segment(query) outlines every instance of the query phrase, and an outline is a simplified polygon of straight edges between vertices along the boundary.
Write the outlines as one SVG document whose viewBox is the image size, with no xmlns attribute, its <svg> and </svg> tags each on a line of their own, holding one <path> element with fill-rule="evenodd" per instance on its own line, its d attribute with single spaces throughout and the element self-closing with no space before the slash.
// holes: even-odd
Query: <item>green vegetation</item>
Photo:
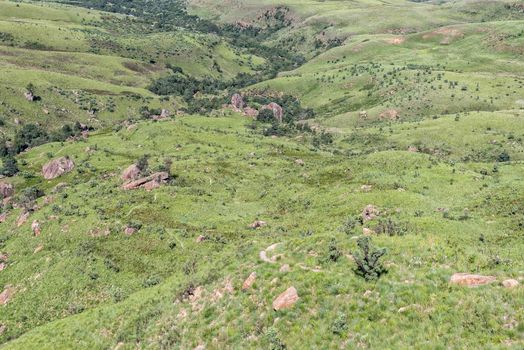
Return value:
<svg viewBox="0 0 524 350">
<path fill-rule="evenodd" d="M 226 2 L 206 0 L 0 1 L 0 186 L 0 349 L 425 349 L 521 349 L 524 345 L 524 179 L 524 4 L 520 1 L 501 1 L 249 0 Z M 492 276 L 497 281 L 474 288 L 449 283 L 455 272 Z M 286 309 L 273 304 L 280 294 L 296 289 L 298 296 Z M 521 282 L 517 287 L 506 288 L 508 278 Z"/>
</svg>

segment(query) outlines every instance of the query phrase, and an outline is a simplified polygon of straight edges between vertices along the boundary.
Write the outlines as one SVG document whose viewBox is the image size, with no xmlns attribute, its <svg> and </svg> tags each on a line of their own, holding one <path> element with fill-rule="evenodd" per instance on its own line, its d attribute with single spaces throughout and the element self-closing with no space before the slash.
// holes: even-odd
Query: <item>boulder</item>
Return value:
<svg viewBox="0 0 524 350">
<path fill-rule="evenodd" d="M 12 297 L 14 293 L 13 287 L 7 286 L 1 294 L 0 292 L 0 305 L 4 305 L 7 304 Z"/>
<path fill-rule="evenodd" d="M 236 93 L 232 96 L 231 100 L 231 104 L 233 107 L 235 109 L 240 111 L 241 110 L 244 108 L 244 103 L 243 99 L 241 95 L 237 93 Z"/>
<path fill-rule="evenodd" d="M 295 162 L 296 165 L 303 166 L 305 165 L 305 162 L 301 159 L 296 159 Z"/>
<path fill-rule="evenodd" d="M 496 277 L 492 276 L 486 276 L 474 274 L 464 273 L 454 273 L 450 279 L 450 283 L 453 284 L 463 286 L 474 287 L 488 284 L 492 283 L 496 281 Z"/>
<path fill-rule="evenodd" d="M 368 221 L 372 220 L 377 217 L 380 213 L 378 209 L 374 206 L 370 204 L 363 209 L 362 213 L 362 217 L 364 221 Z"/>
<path fill-rule="evenodd" d="M 202 235 L 199 235 L 196 240 L 197 244 L 198 243 L 204 242 L 207 239 L 206 236 Z"/>
<path fill-rule="evenodd" d="M 277 311 L 283 309 L 292 307 L 298 300 L 299 298 L 296 288 L 292 286 L 292 287 L 288 288 L 286 291 L 281 294 L 274 300 L 272 305 L 274 310 Z"/>
<path fill-rule="evenodd" d="M 364 192 L 370 192 L 372 190 L 372 186 L 370 185 L 362 185 L 361 187 L 361 191 Z"/>
<path fill-rule="evenodd" d="M 37 99 L 35 95 L 30 91 L 28 91 L 24 93 L 24 96 L 26 100 L 32 102 L 36 100 Z"/>
<path fill-rule="evenodd" d="M 0 194 L 1 198 L 8 198 L 14 195 L 14 186 L 11 184 L 3 182 L 1 182 L 0 185 Z"/>
<path fill-rule="evenodd" d="M 4 212 L 0 214 L 0 223 L 2 223 L 6 221 L 7 217 L 7 212 Z"/>
<path fill-rule="evenodd" d="M 136 229 L 133 227 L 132 227 L 129 226 L 124 229 L 124 234 L 128 236 L 130 236 L 136 233 Z"/>
<path fill-rule="evenodd" d="M 268 224 L 264 221 L 260 220 L 256 220 L 249 226 L 250 228 L 255 229 L 263 227 L 267 225 Z"/>
<path fill-rule="evenodd" d="M 518 281 L 514 279 L 507 279 L 502 282 L 502 285 L 506 288 L 514 288 L 519 286 L 519 281 Z"/>
<path fill-rule="evenodd" d="M 242 290 L 246 290 L 250 288 L 251 288 L 254 283 L 256 279 L 256 272 L 252 272 L 243 283 L 242 288 Z"/>
<path fill-rule="evenodd" d="M 363 235 L 368 236 L 373 235 L 375 232 L 371 229 L 364 227 L 363 230 Z"/>
<path fill-rule="evenodd" d="M 34 249 L 33 254 L 36 254 L 43 250 L 44 246 L 43 245 L 39 245 Z"/>
<path fill-rule="evenodd" d="M 123 185 L 122 188 L 125 190 L 130 190 L 140 188 L 145 188 L 149 190 L 157 187 L 166 182 L 169 178 L 169 174 L 166 172 L 158 172 L 149 176 L 132 181 Z"/>
<path fill-rule="evenodd" d="M 121 176 L 121 179 L 125 181 L 128 181 L 135 180 L 140 177 L 141 170 L 139 168 L 136 164 L 132 164 L 124 170 Z"/>
<path fill-rule="evenodd" d="M 367 111 L 360 111 L 359 114 L 359 118 L 362 119 L 366 119 L 368 118 L 368 114 Z"/>
<path fill-rule="evenodd" d="M 41 234 L 41 230 L 39 221 L 35 220 L 34 220 L 31 226 L 33 233 L 35 236 L 39 236 Z"/>
<path fill-rule="evenodd" d="M 73 170 L 74 166 L 74 162 L 68 157 L 63 157 L 56 159 L 49 162 L 43 166 L 42 171 L 44 178 L 48 180 L 56 178 Z"/>
<path fill-rule="evenodd" d="M 267 105 L 261 107 L 261 110 L 268 109 L 272 111 L 275 119 L 279 122 L 282 122 L 283 118 L 283 114 L 284 112 L 281 106 L 274 102 L 272 102 Z"/>
</svg>

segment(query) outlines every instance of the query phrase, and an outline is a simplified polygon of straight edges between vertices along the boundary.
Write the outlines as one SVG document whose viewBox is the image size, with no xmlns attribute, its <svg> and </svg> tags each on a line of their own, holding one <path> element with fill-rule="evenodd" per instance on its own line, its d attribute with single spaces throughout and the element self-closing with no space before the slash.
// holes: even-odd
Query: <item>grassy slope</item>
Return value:
<svg viewBox="0 0 524 350">
<path fill-rule="evenodd" d="M 282 1 L 301 17 L 301 31 L 314 34 L 327 17 L 336 24 L 329 31 L 337 35 L 353 33 L 343 46 L 324 53 L 297 70 L 258 85 L 296 94 L 321 114 L 316 122 L 338 134 L 333 146 L 319 150 L 312 147 L 308 138 L 265 138 L 248 130 L 247 120 L 234 114 L 219 118 L 189 116 L 159 123 L 140 123 L 136 129 L 97 133 L 86 141 L 44 145 L 20 155 L 23 176 L 12 178 L 18 192 L 34 184 L 53 197 L 18 228 L 14 223 L 21 209 L 14 209 L 0 228 L 0 251 L 9 254 L 9 267 L 0 273 L 0 287 L 13 286 L 15 293 L 10 303 L 0 309 L 0 323 L 6 327 L 0 337 L 4 349 L 103 349 L 112 348 L 191 349 L 204 343 L 207 349 L 256 349 L 272 347 L 271 328 L 290 349 L 305 348 L 453 348 L 520 349 L 524 344 L 523 287 L 510 290 L 495 284 L 473 290 L 448 286 L 449 276 L 455 272 L 478 272 L 504 278 L 523 279 L 523 170 L 522 83 L 522 21 L 457 24 L 440 34 L 432 27 L 482 19 L 500 19 L 500 1 L 482 7 L 475 3 L 439 6 L 398 1 L 383 3 L 326 1 Z M 144 59 L 143 52 L 154 52 L 157 59 L 177 43 L 132 35 L 121 40 L 144 50 L 127 55 L 109 45 L 96 54 L 85 50 L 81 38 L 70 43 L 60 40 L 53 45 L 77 46 L 76 53 L 37 51 L 38 63 L 30 62 L 32 50 L 2 46 L 3 76 L 8 76 L 2 97 L 10 108 L 24 106 L 22 90 L 29 75 L 45 99 L 22 116 L 60 124 L 60 109 L 76 110 L 77 96 L 69 92 L 50 101 L 55 86 L 65 90 L 77 90 L 117 101 L 116 118 L 128 118 L 146 101 L 127 98 L 125 90 L 148 96 L 143 87 L 148 78 L 164 73 Z M 382 215 L 409 226 L 406 236 L 374 236 L 375 244 L 389 249 L 386 259 L 390 272 L 375 283 L 368 283 L 353 274 L 350 255 L 363 228 L 359 225 L 346 233 L 340 228 L 370 203 L 380 207 Z M 172 157 L 176 183 L 150 192 L 120 190 L 119 172 L 144 154 L 150 154 L 153 169 L 166 157 Z M 96 11 L 34 6 L 25 19 L 63 22 L 60 27 L 80 25 L 76 11 L 97 21 Z M 42 165 L 51 158 L 69 154 L 77 165 L 72 174 L 46 182 L 39 174 Z M 271 310 L 272 299 L 293 284 L 301 297 L 294 309 L 277 312 Z M 276 252 L 284 255 L 273 266 L 259 260 L 259 251 L 276 242 L 283 243 Z M 403 122 L 376 121 L 378 114 L 387 107 L 401 109 Z M 193 303 L 179 297 L 190 285 L 204 287 L 203 296 Z M 431 75 L 416 67 L 399 72 L 396 80 L 384 74 L 412 63 L 433 66 Z M 344 254 L 337 263 L 325 262 L 332 237 Z M 417 32 L 405 35 L 385 33 L 399 27 L 400 13 Z M 249 16 L 260 11 L 260 3 L 244 1 L 238 11 Z M 240 292 L 241 283 L 254 270 L 258 280 L 249 292 Z M 132 223 L 143 225 L 137 235 L 125 236 L 122 228 Z M 34 219 L 42 223 L 42 236 L 33 238 L 29 227 Z M 239 56 L 219 45 L 232 69 Z M 494 159 L 505 150 L 513 162 L 495 165 Z M 246 228 L 256 218 L 270 223 L 256 231 Z M 52 188 L 62 181 L 70 184 L 63 194 L 53 194 Z M 183 65 L 202 51 L 181 51 Z M 334 325 L 345 315 L 347 328 L 337 335 Z M 391 16 L 377 24 L 377 14 L 386 9 Z M 366 108 L 370 118 L 361 121 L 357 112 Z M 8 11 L 17 11 L 14 3 L 0 2 Z M 285 30 L 277 36 L 296 37 L 292 30 Z M 282 264 L 290 264 L 291 272 L 278 272 Z M 456 7 L 479 11 L 467 16 Z M 235 287 L 231 294 L 224 291 L 227 281 Z M 35 111 L 46 107 L 52 110 L 48 116 Z M 67 59 L 72 61 L 62 70 L 58 61 Z M 444 80 L 460 81 L 452 90 Z M 196 243 L 198 235 L 207 235 L 208 241 Z M 360 190 L 364 184 L 373 186 L 370 192 Z M 408 146 L 416 146 L 420 152 L 408 152 Z M 368 96 L 370 78 L 375 84 Z M 299 157 L 306 166 L 294 164 Z M 160 104 L 153 96 L 149 103 Z"/>
<path fill-rule="evenodd" d="M 214 35 L 195 34 L 187 32 L 148 34 L 140 31 L 140 27 L 130 19 L 114 15 L 108 16 L 96 11 L 48 3 L 19 3 L 0 1 L 0 87 L 0 116 L 4 119 L 9 133 L 15 126 L 15 118 L 23 123 L 39 122 L 53 128 L 61 125 L 66 121 L 79 121 L 99 127 L 112 125 L 115 121 L 138 116 L 139 107 L 146 105 L 174 110 L 173 102 L 160 101 L 145 89 L 153 80 L 170 73 L 165 64 L 177 65 L 190 75 L 230 78 L 241 72 L 253 72 L 264 60 L 244 53 L 230 46 Z M 26 85 L 31 82 L 36 86 L 36 93 L 43 99 L 35 103 L 26 102 L 23 96 Z M 91 99 L 98 107 L 97 120 L 92 120 L 86 107 Z M 213 67 L 213 62 L 217 63 L 222 72 Z M 130 97 L 131 93 L 139 97 Z M 80 102 L 78 94 L 82 95 Z"/>
<path fill-rule="evenodd" d="M 65 195 L 55 195 L 54 202 L 37 211 L 24 226 L 4 233 L 5 247 L 13 264 L 0 275 L 1 284 L 14 284 L 16 294 L 3 311 L 8 331 L 3 334 L 4 339 L 30 331 L 17 340 L 6 344 L 5 348 L 107 348 L 123 342 L 123 348 L 133 348 L 138 340 L 143 348 L 190 348 L 205 342 L 210 349 L 268 347 L 265 331 L 274 325 L 289 348 L 306 348 L 366 345 L 372 348 L 417 346 L 492 347 L 511 341 L 518 347 L 521 328 L 508 329 L 508 321 L 522 323 L 522 289 L 507 290 L 495 285 L 478 289 L 449 288 L 446 281 L 454 271 L 475 271 L 494 274 L 500 278 L 517 277 L 522 273 L 522 243 L 516 231 L 518 218 L 504 211 L 502 200 L 518 205 L 524 184 L 518 176 L 523 167 L 519 164 L 501 166 L 496 174 L 491 172 L 492 163 L 460 163 L 453 166 L 430 155 L 400 151 L 382 151 L 363 157 L 329 156 L 323 152 L 309 150 L 308 143 L 251 136 L 240 117 L 219 118 L 187 117 L 177 121 L 143 125 L 131 132 L 94 136 L 85 143 L 50 144 L 25 153 L 26 171 L 36 173 L 49 156 L 70 155 L 79 164 L 74 174 L 49 182 L 31 180 L 48 191 L 57 183 L 65 181 L 71 184 Z M 360 226 L 348 235 L 339 229 L 348 217 L 355 216 L 369 202 L 379 206 L 389 216 L 409 223 L 410 233 L 401 237 L 378 236 L 374 242 L 389 249 L 387 260 L 391 272 L 376 283 L 366 283 L 351 272 L 352 262 L 344 255 L 338 263 L 321 263 L 333 236 L 345 255 L 353 251 Z M 118 172 L 145 152 L 151 154 L 153 166 L 165 156 L 174 157 L 173 171 L 179 176 L 178 184 L 150 192 L 119 190 Z M 298 289 L 301 299 L 296 309 L 277 313 L 270 310 L 272 298 L 292 284 Z M 279 241 L 283 256 L 275 266 L 260 262 L 257 251 Z M 173 303 L 190 283 L 205 287 L 204 297 L 193 305 L 186 301 Z M 391 140 L 425 139 L 416 135 L 432 128 L 396 129 Z M 347 313 L 349 332 L 341 336 L 333 334 L 330 327 L 340 313 Z M 252 270 L 259 274 L 254 288 L 246 294 L 240 291 L 241 282 Z M 126 238 L 121 230 L 131 220 L 143 223 L 139 234 Z M 29 226 L 33 218 L 42 221 L 42 237 L 32 238 Z M 213 296 L 229 279 L 236 291 L 221 298 Z M 269 227 L 254 231 L 246 226 L 257 217 L 269 222 Z M 93 228 L 112 232 L 106 237 L 92 237 Z M 3 227 L 13 227 L 17 215 L 15 210 Z M 153 278 L 161 284 L 144 290 L 144 283 Z M 279 267 L 288 262 L 291 273 L 278 273 Z M 194 241 L 202 233 L 211 240 L 198 244 Z M 370 193 L 360 191 L 362 183 L 374 186 Z M 467 207 L 470 219 L 456 220 Z M 99 150 L 87 155 L 83 149 L 97 145 Z M 491 126 L 500 133 L 510 122 Z M 487 147 L 481 140 L 469 146 L 478 149 Z M 455 148 L 450 158 L 459 157 L 463 147 Z M 302 268 L 319 266 L 323 272 L 306 271 Z M 449 219 L 435 209 L 449 208 Z M 298 157 L 306 162 L 305 168 L 293 163 Z M 32 251 L 40 244 L 45 248 L 37 254 Z M 398 309 L 407 305 L 409 311 L 399 314 Z M 479 172 L 487 167 L 488 176 Z M 56 288 L 66 282 L 68 287 Z"/>
</svg>

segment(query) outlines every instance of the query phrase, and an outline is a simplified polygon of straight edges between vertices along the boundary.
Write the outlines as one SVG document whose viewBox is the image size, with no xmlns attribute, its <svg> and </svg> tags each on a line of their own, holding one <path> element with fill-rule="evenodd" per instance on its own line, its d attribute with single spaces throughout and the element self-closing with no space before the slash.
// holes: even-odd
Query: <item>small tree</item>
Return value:
<svg viewBox="0 0 524 350">
<path fill-rule="evenodd" d="M 18 168 L 16 159 L 11 155 L 8 154 L 3 160 L 3 164 L 2 173 L 4 176 L 11 177 L 18 173 L 19 169 Z"/>
<path fill-rule="evenodd" d="M 268 109 L 264 109 L 260 111 L 256 119 L 261 122 L 268 123 L 269 123 L 275 120 L 274 114 L 272 110 Z"/>
<path fill-rule="evenodd" d="M 140 171 L 142 175 L 146 174 L 148 170 L 149 166 L 149 161 L 148 163 L 149 157 L 149 155 L 144 155 L 137 161 L 136 165 Z"/>
<path fill-rule="evenodd" d="M 377 280 L 382 274 L 387 273 L 387 269 L 383 265 L 379 259 L 386 254 L 386 248 L 376 249 L 371 248 L 371 241 L 370 237 L 365 236 L 358 239 L 357 244 L 360 249 L 360 251 L 353 253 L 354 259 L 357 265 L 355 271 L 355 273 L 369 281 Z"/>
</svg>

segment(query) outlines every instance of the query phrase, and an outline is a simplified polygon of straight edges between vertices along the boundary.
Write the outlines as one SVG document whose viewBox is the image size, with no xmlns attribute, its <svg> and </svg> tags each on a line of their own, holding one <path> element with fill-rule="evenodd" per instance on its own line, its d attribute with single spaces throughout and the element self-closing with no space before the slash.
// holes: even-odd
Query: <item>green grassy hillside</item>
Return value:
<svg viewBox="0 0 524 350">
<path fill-rule="evenodd" d="M 246 0 L 222 1 L 194 0 L 122 1 L 0 1 L 0 174 L 0 349 L 441 349 L 520 349 L 524 348 L 524 59 L 524 4 L 520 1 L 338 1 Z M 492 283 L 473 288 L 449 283 L 455 273 L 490 275 Z M 292 286 L 299 296 L 292 307 L 276 310 L 274 300 Z M 228 107 L 233 93 L 241 93 L 247 109 Z M 269 102 L 278 103 L 284 111 L 266 109 Z M 46 165 L 59 158 L 64 163 L 51 169 Z M 366 238 L 373 248 L 364 261 Z M 24 94 L 30 91 L 38 98 L 30 102 Z M 257 118 L 246 116 L 259 110 Z"/>
</svg>

